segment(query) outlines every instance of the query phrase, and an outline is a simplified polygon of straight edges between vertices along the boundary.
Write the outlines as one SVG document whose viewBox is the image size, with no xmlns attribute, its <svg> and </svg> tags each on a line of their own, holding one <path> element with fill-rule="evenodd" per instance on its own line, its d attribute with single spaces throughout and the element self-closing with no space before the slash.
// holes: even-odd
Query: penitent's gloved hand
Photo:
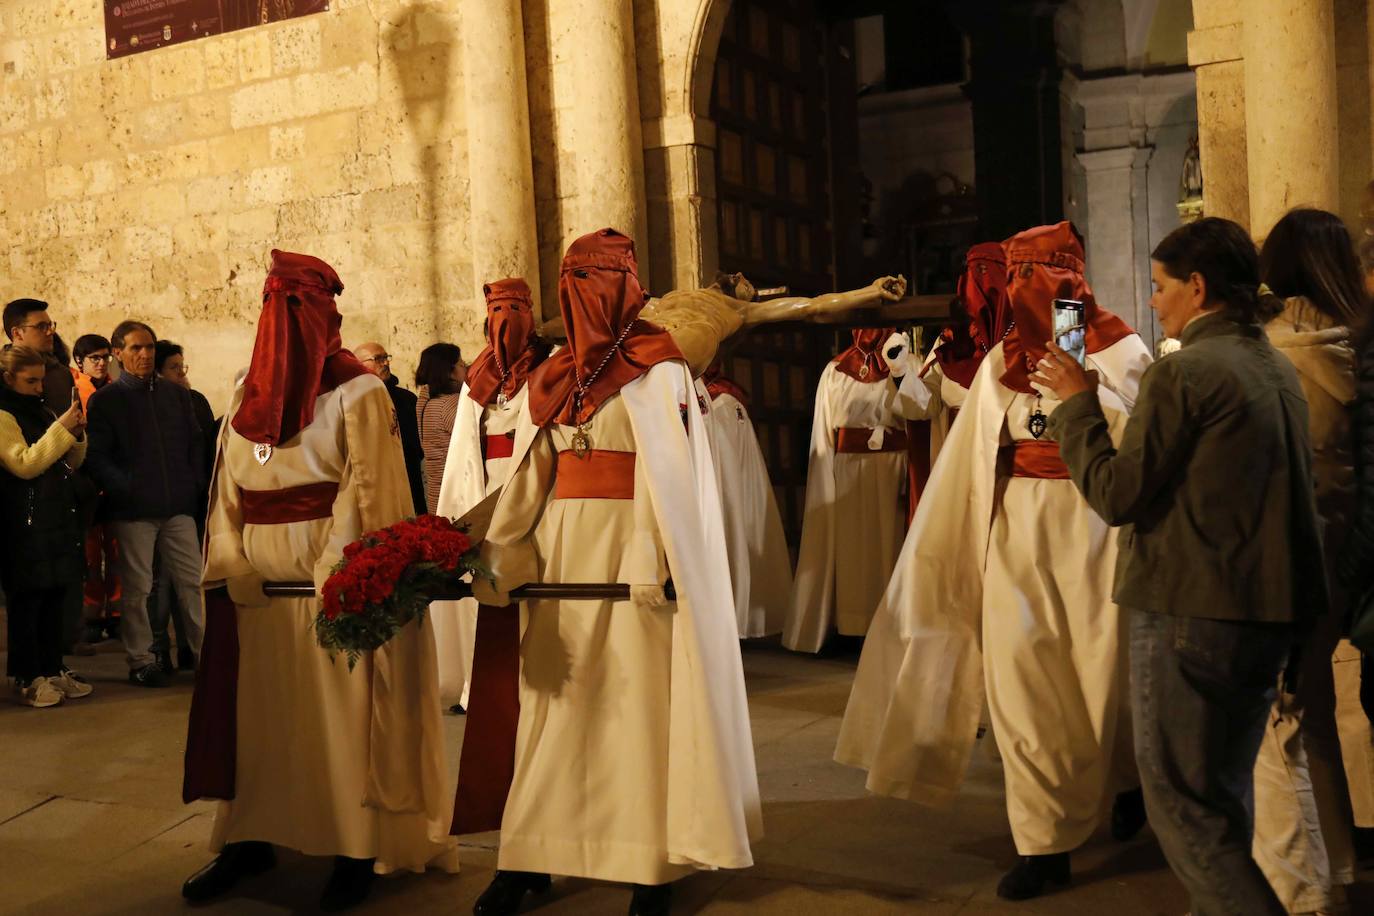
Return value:
<svg viewBox="0 0 1374 916">
<path fill-rule="evenodd" d="M 906 333 L 898 331 L 892 334 L 882 346 L 882 355 L 891 375 L 894 379 L 902 377 L 912 371 L 920 369 L 911 350 L 910 341 Z"/>
<path fill-rule="evenodd" d="M 481 575 L 474 575 L 472 583 L 472 595 L 480 604 L 492 607 L 507 607 L 512 603 L 509 592 L 498 591 L 490 580 Z"/>
<path fill-rule="evenodd" d="M 245 607 L 259 607 L 266 606 L 270 600 L 263 592 L 264 578 L 256 573 L 251 573 L 240 576 L 229 578 L 225 582 L 231 600 L 237 605 Z"/>
<path fill-rule="evenodd" d="M 637 607 L 641 609 L 652 609 L 666 606 L 668 602 L 664 589 L 660 586 L 654 585 L 630 585 L 630 600 Z"/>
</svg>

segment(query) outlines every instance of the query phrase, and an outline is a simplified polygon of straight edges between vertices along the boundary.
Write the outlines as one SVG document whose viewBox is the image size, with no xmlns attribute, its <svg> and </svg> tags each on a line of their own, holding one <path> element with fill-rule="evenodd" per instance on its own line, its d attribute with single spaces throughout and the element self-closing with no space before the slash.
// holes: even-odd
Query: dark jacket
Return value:
<svg viewBox="0 0 1374 916">
<path fill-rule="evenodd" d="M 203 438 L 189 392 L 179 385 L 153 377 L 144 381 L 126 372 L 90 397 L 88 416 L 90 443 L 87 468 L 105 493 L 104 518 L 112 520 L 167 518 L 177 515 L 195 515 L 207 483 Z"/>
<path fill-rule="evenodd" d="M 1182 616 L 1256 622 L 1308 622 L 1327 609 L 1328 598 L 1312 476 L 1307 403 L 1293 366 L 1269 342 L 1262 328 L 1227 313 L 1197 318 L 1182 334 L 1182 348 L 1147 369 L 1119 448 L 1113 448 L 1097 398 L 1089 391 L 1069 399 L 1054 412 L 1049 426 L 1075 482 L 1091 507 L 1110 525 L 1122 527 L 1113 599 L 1124 607 Z"/>
<path fill-rule="evenodd" d="M 1336 562 L 1338 579 L 1356 595 L 1361 595 L 1374 585 L 1374 334 L 1367 335 L 1358 355 L 1358 368 L 1352 418 L 1356 475 L 1356 495 L 1354 517 L 1343 548 Z"/>
<path fill-rule="evenodd" d="M 71 405 L 76 385 L 69 366 L 64 365 L 49 354 L 46 359 L 46 368 L 43 386 L 43 402 L 56 415 L 62 415 Z"/>
<path fill-rule="evenodd" d="M 7 529 L 0 552 L 0 566 L 6 591 L 40 590 L 61 587 L 81 579 L 84 574 L 83 544 L 85 528 L 81 515 L 83 490 L 91 486 L 71 468 L 70 452 L 33 477 L 27 479 L 0 468 L 0 506 Z M 57 419 L 38 396 L 22 395 L 0 384 L 0 409 L 14 417 L 26 445 L 32 446 L 46 435 Z"/>
<path fill-rule="evenodd" d="M 409 483 L 416 514 L 423 514 L 428 510 L 424 489 L 424 454 L 419 433 L 417 414 L 417 396 L 400 385 L 393 374 L 386 379 L 385 384 L 396 412 Z"/>
</svg>

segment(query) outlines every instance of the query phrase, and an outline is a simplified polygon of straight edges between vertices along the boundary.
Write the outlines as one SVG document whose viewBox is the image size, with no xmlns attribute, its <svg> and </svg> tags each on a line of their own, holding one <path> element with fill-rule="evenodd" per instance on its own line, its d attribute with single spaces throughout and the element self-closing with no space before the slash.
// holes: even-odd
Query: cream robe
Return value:
<svg viewBox="0 0 1374 916">
<path fill-rule="evenodd" d="M 906 476 L 906 450 L 866 454 L 836 453 L 836 429 L 840 427 L 872 428 L 888 435 L 902 431 L 902 421 L 893 411 L 890 384 L 885 381 L 861 382 L 837 370 L 833 361 L 823 370 L 816 395 L 802 536 L 783 645 L 797 651 L 818 653 L 832 627 L 843 635 L 865 635 L 896 560 L 904 530 L 905 510 L 902 489 Z"/>
<path fill-rule="evenodd" d="M 1121 614 L 1110 598 L 1117 541 L 1068 480 L 1011 479 L 997 473 L 997 448 L 1023 438 L 1036 397 L 1015 392 L 999 383 L 1005 365 L 1000 344 L 985 358 L 925 491 L 864 648 L 837 744 L 836 761 L 868 769 L 869 790 L 929 804 L 947 804 L 960 785 L 972 751 L 985 693 L 1005 771 L 1009 820 L 1019 854 L 1033 855 L 1072 850 L 1089 837 L 1112 790 L 1111 777 L 1130 770 Z M 1103 379 L 1099 395 L 1114 436 L 1119 436 L 1150 356 L 1134 334 L 1087 358 Z M 1041 410 L 1050 414 L 1057 404 L 1046 397 Z"/>
<path fill-rule="evenodd" d="M 469 388 L 464 384 L 447 456 L 437 507 L 437 515 L 456 519 L 468 512 L 484 498 L 502 487 L 514 469 L 513 457 L 483 459 L 483 440 L 485 436 L 514 434 L 528 393 L 528 386 L 522 386 L 504 406 L 483 406 L 469 396 Z M 457 601 L 436 601 L 431 604 L 429 613 L 433 623 L 437 650 L 441 702 L 446 707 L 458 703 L 467 706 L 479 603 L 470 598 Z"/>
<path fill-rule="evenodd" d="M 313 627 L 318 598 L 261 598 L 261 581 L 312 580 L 319 590 L 345 547 L 366 532 L 401 520 L 413 512 L 394 408 L 382 383 L 364 374 L 317 398 L 313 422 L 259 465 L 252 444 L 224 422 L 207 524 L 205 586 L 228 584 L 239 603 L 237 610 L 239 650 L 235 799 L 219 804 L 212 834 L 212 850 L 243 840 L 265 841 L 310 854 L 376 859 L 375 871 L 422 870 L 428 865 L 458 871 L 457 842 L 446 835 L 451 814 L 432 629 L 410 624 L 382 649 L 364 655 L 351 673 L 342 657 L 332 660 L 316 642 Z M 239 490 L 272 490 L 325 482 L 339 483 L 331 518 L 266 526 L 242 522 Z M 226 416 L 234 416 L 243 397 L 241 382 Z"/>
<path fill-rule="evenodd" d="M 946 376 L 941 365 L 935 358 L 938 342 L 928 356 L 919 373 L 908 373 L 894 386 L 893 411 L 907 421 L 929 421 L 931 425 L 930 446 L 930 468 L 933 469 L 955 418 L 953 411 L 961 410 L 968 396 L 968 389 Z"/>
<path fill-rule="evenodd" d="M 694 385 L 683 363 L 661 362 L 600 407 L 589 427 L 593 448 L 636 452 L 634 499 L 552 499 L 559 451 L 570 449 L 574 428 L 555 425 L 541 431 L 499 498 L 483 550 L 503 592 L 528 581 L 663 584 L 671 573 L 679 599 L 661 608 L 641 608 L 627 602 L 539 601 L 522 604 L 520 707 L 514 778 L 503 817 L 498 867 L 643 884 L 665 883 L 695 868 L 743 868 L 753 864 L 749 841 L 761 836 L 761 816 L 744 684 L 715 482 L 705 424 L 698 408 L 679 410 L 695 401 Z"/>
<path fill-rule="evenodd" d="M 714 456 L 720 483 L 725 534 L 740 639 L 759 637 L 781 632 L 792 588 L 792 570 L 785 534 L 768 473 L 753 425 L 745 408 L 732 394 L 724 393 L 711 400 L 709 421 L 713 432 Z"/>
</svg>

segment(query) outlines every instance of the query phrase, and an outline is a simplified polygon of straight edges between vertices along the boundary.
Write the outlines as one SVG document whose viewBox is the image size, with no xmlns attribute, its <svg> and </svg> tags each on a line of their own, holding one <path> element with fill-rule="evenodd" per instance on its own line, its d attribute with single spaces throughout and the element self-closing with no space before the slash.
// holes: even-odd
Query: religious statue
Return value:
<svg viewBox="0 0 1374 916">
<path fill-rule="evenodd" d="M 1186 151 L 1180 179 L 1180 194 L 1177 208 L 1181 221 L 1186 224 L 1198 220 L 1203 214 L 1203 176 L 1200 158 L 1199 140 L 1197 136 L 1192 136 Z"/>
<path fill-rule="evenodd" d="M 708 286 L 698 289 L 675 290 L 649 301 L 639 316 L 667 330 L 685 357 L 694 376 L 700 376 L 714 361 L 722 343 L 742 330 L 756 325 L 788 321 L 806 321 L 823 323 L 845 313 L 900 300 L 906 293 L 906 280 L 901 275 L 880 277 L 867 286 L 849 291 L 823 294 L 815 297 L 785 296 L 758 301 L 758 291 L 742 273 L 722 274 Z M 540 336 L 560 339 L 565 336 L 561 319 L 553 319 L 540 327 Z"/>
</svg>

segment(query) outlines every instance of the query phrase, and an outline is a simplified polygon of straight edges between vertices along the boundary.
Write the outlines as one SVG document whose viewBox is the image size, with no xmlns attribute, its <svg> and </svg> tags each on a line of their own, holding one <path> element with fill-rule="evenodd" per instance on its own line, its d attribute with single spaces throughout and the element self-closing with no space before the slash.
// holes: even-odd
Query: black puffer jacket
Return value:
<svg viewBox="0 0 1374 916">
<path fill-rule="evenodd" d="M 0 506 L 5 522 L 6 536 L 0 549 L 0 564 L 6 591 L 36 590 L 60 587 L 81 579 L 84 573 L 82 502 L 89 483 L 74 472 L 65 459 L 58 459 L 37 476 L 26 479 L 0 467 Z M 22 395 L 0 384 L 0 409 L 14 418 L 27 445 L 33 445 L 46 435 L 56 418 L 43 404 L 41 397 Z"/>
<path fill-rule="evenodd" d="M 92 395 L 87 406 L 90 441 L 87 469 L 105 493 L 104 517 L 111 520 L 157 519 L 196 514 L 206 482 L 203 435 L 195 415 L 190 393 L 182 386 L 153 377 L 145 381 L 127 373 Z"/>
<path fill-rule="evenodd" d="M 1374 335 L 1367 334 L 1358 357 L 1358 372 L 1356 382 L 1356 398 L 1352 413 L 1355 460 L 1357 476 L 1357 504 L 1354 521 L 1337 564 L 1337 570 L 1340 581 L 1358 596 L 1374 585 Z"/>
</svg>

